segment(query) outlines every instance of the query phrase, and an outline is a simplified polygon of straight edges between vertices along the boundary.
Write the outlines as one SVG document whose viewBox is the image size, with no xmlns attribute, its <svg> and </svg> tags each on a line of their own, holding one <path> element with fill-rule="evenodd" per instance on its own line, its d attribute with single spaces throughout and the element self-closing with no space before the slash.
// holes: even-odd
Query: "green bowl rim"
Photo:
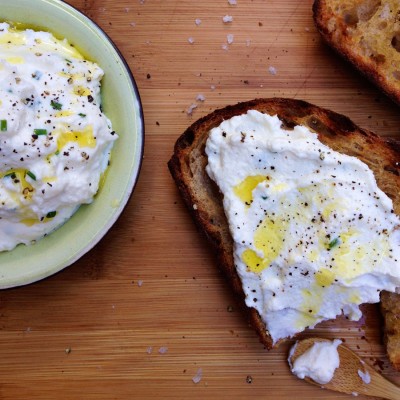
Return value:
<svg viewBox="0 0 400 400">
<path fill-rule="evenodd" d="M 66 268 L 70 266 L 94 248 L 103 238 L 117 221 L 126 207 L 133 193 L 139 178 L 142 165 L 144 151 L 145 137 L 145 129 L 143 109 L 141 98 L 135 79 L 126 60 L 116 45 L 110 37 L 96 22 L 72 5 L 62 0 L 43 0 L 47 3 L 69 8 L 76 13 L 82 18 L 83 22 L 93 26 L 104 39 L 108 41 L 115 53 L 127 75 L 128 80 L 132 87 L 137 106 L 138 117 L 136 129 L 137 137 L 141 140 L 137 142 L 138 148 L 136 170 L 129 188 L 124 195 L 121 203 L 116 212 L 104 225 L 103 229 L 100 234 L 95 237 L 71 259 L 70 259 L 57 270 L 53 272 L 43 274 L 40 277 L 28 276 L 25 281 L 17 282 L 11 282 L 5 285 L 0 285 L 0 290 L 12 289 L 18 287 L 26 286 L 30 284 L 44 280 L 59 273 Z"/>
</svg>

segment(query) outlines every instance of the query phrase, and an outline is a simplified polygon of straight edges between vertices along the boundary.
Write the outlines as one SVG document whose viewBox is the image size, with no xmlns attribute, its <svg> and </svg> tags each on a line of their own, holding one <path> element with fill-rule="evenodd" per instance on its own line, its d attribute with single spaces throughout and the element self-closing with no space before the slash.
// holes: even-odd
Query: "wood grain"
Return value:
<svg viewBox="0 0 400 400">
<path fill-rule="evenodd" d="M 227 1 L 127 0 L 72 0 L 68 2 L 95 20 L 116 43 L 129 64 L 139 88 L 143 104 L 146 129 L 145 157 L 138 185 L 124 213 L 100 244 L 71 267 L 52 277 L 28 286 L 0 292 L 0 399 L 289 399 L 343 399 L 347 396 L 325 391 L 302 382 L 291 375 L 286 361 L 289 344 L 269 352 L 264 350 L 235 303 L 206 243 L 199 235 L 180 199 L 166 166 L 176 139 L 190 123 L 218 107 L 257 97 L 287 96 L 308 101 L 347 115 L 360 125 L 383 135 L 399 137 L 400 115 L 397 107 L 323 44 L 313 25 L 311 13 L 312 0 L 237 0 L 237 6 L 230 6 Z M 400 375 L 389 366 L 381 341 L 381 320 L 376 306 L 365 306 L 365 319 L 355 324 L 341 318 L 321 325 L 312 335 L 343 338 L 347 345 L 366 359 L 392 381 L 400 383 Z M 233 15 L 233 22 L 225 25 L 222 20 L 223 15 Z M 196 384 L 192 379 L 202 369 L 202 380 Z M 227 34 L 233 34 L 233 44 L 227 45 Z M 186 112 L 193 103 L 197 106 L 190 115 Z M 269 73 L 269 66 L 276 69 L 276 76 Z M 201 93 L 206 101 L 195 100 Z"/>
</svg>

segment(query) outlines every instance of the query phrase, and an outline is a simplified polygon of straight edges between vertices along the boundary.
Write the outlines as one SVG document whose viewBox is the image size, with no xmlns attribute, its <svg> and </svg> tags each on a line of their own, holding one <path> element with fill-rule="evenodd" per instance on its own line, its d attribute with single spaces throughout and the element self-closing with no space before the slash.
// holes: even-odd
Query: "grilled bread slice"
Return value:
<svg viewBox="0 0 400 400">
<path fill-rule="evenodd" d="M 400 104 L 400 2 L 396 0 L 315 0 L 313 7 L 315 24 L 326 42 L 341 55 L 348 60 L 396 102 Z"/>
<path fill-rule="evenodd" d="M 222 197 L 217 186 L 208 176 L 205 170 L 207 163 L 205 148 L 210 129 L 219 126 L 222 121 L 247 112 L 252 109 L 272 115 L 277 115 L 283 123 L 284 128 L 290 131 L 295 125 L 304 125 L 317 133 L 320 141 L 337 151 L 349 155 L 358 157 L 370 167 L 374 173 L 379 187 L 393 200 L 395 212 L 400 215 L 400 167 L 397 162 L 400 158 L 400 147 L 395 142 L 387 141 L 373 133 L 358 127 L 347 117 L 302 101 L 280 98 L 258 99 L 222 108 L 200 119 L 188 128 L 176 142 L 173 154 L 168 164 L 171 173 L 185 202 L 193 216 L 200 230 L 205 234 L 215 251 L 219 265 L 229 281 L 237 297 L 247 311 L 248 319 L 257 332 L 262 343 L 269 349 L 273 347 L 273 342 L 258 312 L 253 308 L 247 308 L 244 301 L 244 294 L 240 279 L 235 269 L 233 258 L 233 243 L 222 202 Z"/>
</svg>

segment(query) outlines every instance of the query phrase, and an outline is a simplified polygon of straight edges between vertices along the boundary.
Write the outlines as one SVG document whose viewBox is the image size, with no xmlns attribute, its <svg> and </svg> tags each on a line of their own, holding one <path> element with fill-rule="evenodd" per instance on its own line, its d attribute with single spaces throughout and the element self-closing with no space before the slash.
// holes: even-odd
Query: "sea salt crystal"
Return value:
<svg viewBox="0 0 400 400">
<path fill-rule="evenodd" d="M 160 354 L 164 354 L 167 353 L 168 349 L 168 347 L 163 346 L 161 347 L 160 347 L 158 351 Z"/>
<path fill-rule="evenodd" d="M 131 21 L 130 26 L 135 27 L 136 25 L 136 23 L 135 22 L 132 22 Z"/>
<path fill-rule="evenodd" d="M 234 40 L 234 35 L 232 34 L 228 34 L 227 37 L 227 41 L 228 45 L 232 44 Z"/>
<path fill-rule="evenodd" d="M 364 372 L 360 370 L 358 370 L 358 374 L 359 376 L 365 384 L 369 384 L 371 382 L 371 378 L 369 373 L 368 372 L 367 370 L 364 374 Z"/>
<path fill-rule="evenodd" d="M 195 23 L 198 27 L 200 25 L 202 21 L 200 21 L 202 20 L 198 18 L 196 20 L 195 18 Z"/>
<path fill-rule="evenodd" d="M 193 37 L 189 37 L 188 40 L 189 43 L 192 44 L 194 43 L 194 38 Z"/>
<path fill-rule="evenodd" d="M 276 75 L 277 73 L 277 71 L 275 67 L 271 66 L 268 68 L 269 73 L 272 75 Z"/>
<path fill-rule="evenodd" d="M 148 354 L 152 354 L 153 350 L 153 348 L 154 347 L 150 346 L 146 349 L 146 353 Z"/>
<path fill-rule="evenodd" d="M 140 288 L 143 284 L 143 280 L 138 280 L 137 284 Z"/>
<path fill-rule="evenodd" d="M 196 373 L 196 374 L 192 379 L 192 381 L 196 384 L 197 384 L 201 381 L 202 377 L 202 368 L 199 368 Z"/>
<path fill-rule="evenodd" d="M 246 39 L 246 46 L 249 47 L 251 43 L 251 40 L 250 39 Z"/>
<path fill-rule="evenodd" d="M 187 114 L 189 115 L 193 115 L 192 114 L 194 110 L 195 109 L 197 108 L 197 104 L 193 104 L 195 103 L 191 104 L 187 110 Z"/>
<path fill-rule="evenodd" d="M 213 92 L 216 88 L 216 86 L 215 85 L 211 85 L 210 88 Z"/>
<path fill-rule="evenodd" d="M 229 15 L 225 15 L 222 19 L 224 23 L 229 23 L 233 22 L 233 17 Z"/>
<path fill-rule="evenodd" d="M 224 44 L 221 46 L 223 50 L 228 50 L 228 45 L 226 44 Z"/>
<path fill-rule="evenodd" d="M 199 93 L 196 98 L 197 101 L 204 102 L 206 99 L 204 95 L 200 93 Z"/>
<path fill-rule="evenodd" d="M 228 0 L 229 5 L 237 5 L 237 0 Z"/>
</svg>

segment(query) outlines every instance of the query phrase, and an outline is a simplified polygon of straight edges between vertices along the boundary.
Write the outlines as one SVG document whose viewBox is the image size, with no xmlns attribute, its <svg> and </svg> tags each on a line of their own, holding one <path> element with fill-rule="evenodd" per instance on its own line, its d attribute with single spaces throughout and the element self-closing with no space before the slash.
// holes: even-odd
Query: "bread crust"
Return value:
<svg viewBox="0 0 400 400">
<path fill-rule="evenodd" d="M 337 0 L 315 0 L 313 7 L 313 14 L 315 25 L 326 42 L 343 57 L 351 63 L 391 98 L 400 105 L 400 3 L 396 0 L 351 0 L 347 1 Z"/>
<path fill-rule="evenodd" d="M 277 115 L 281 120 L 285 129 L 289 131 L 296 125 L 304 125 L 317 133 L 320 141 L 335 150 L 348 155 L 357 157 L 367 164 L 374 173 L 379 187 L 393 200 L 395 212 L 400 215 L 400 164 L 400 148 L 396 142 L 387 141 L 373 133 L 357 126 L 345 116 L 303 101 L 283 98 L 273 98 L 269 99 L 256 99 L 219 109 L 193 123 L 178 139 L 175 145 L 173 154 L 167 165 L 187 206 L 199 228 L 206 236 L 216 253 L 218 264 L 228 280 L 239 302 L 246 308 L 249 321 L 258 334 L 261 342 L 269 349 L 273 348 L 273 343 L 264 323 L 256 310 L 245 305 L 245 296 L 240 279 L 235 268 L 233 258 L 233 244 L 222 202 L 222 196 L 214 182 L 209 178 L 205 170 L 207 159 L 205 152 L 205 145 L 210 129 L 219 126 L 222 121 L 244 113 L 251 109 L 272 115 Z"/>
</svg>

